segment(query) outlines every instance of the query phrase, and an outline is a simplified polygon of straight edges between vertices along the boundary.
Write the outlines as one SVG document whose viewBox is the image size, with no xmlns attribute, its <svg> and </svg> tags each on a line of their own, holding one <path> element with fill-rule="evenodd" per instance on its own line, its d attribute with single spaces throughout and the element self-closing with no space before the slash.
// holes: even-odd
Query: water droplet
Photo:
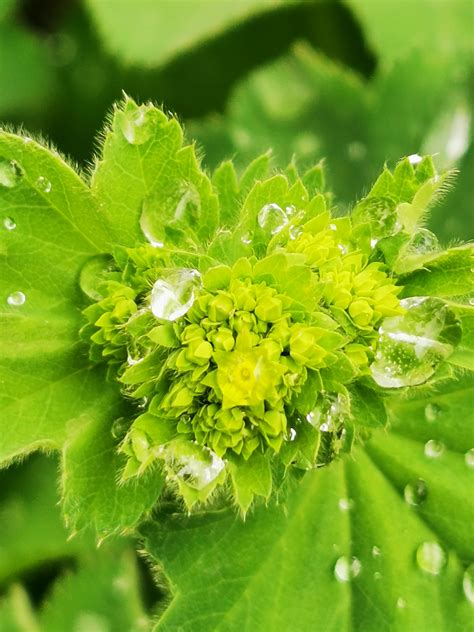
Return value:
<svg viewBox="0 0 474 632">
<path fill-rule="evenodd" d="M 274 235 L 281 231 L 288 223 L 289 221 L 288 217 L 278 204 L 274 203 L 270 203 L 262 207 L 258 215 L 258 223 L 262 229 Z"/>
<path fill-rule="evenodd" d="M 421 229 L 411 238 L 409 245 L 409 249 L 417 254 L 425 254 L 430 253 L 438 249 L 439 245 L 438 239 L 435 234 L 430 231 L 426 229 Z"/>
<path fill-rule="evenodd" d="M 401 306 L 407 310 L 403 315 L 387 318 L 383 322 L 380 328 L 375 359 L 371 366 L 372 376 L 379 386 L 387 388 L 396 388 L 421 384 L 427 381 L 434 373 L 441 362 L 450 356 L 461 335 L 461 328 L 454 314 L 441 299 L 429 297 L 413 297 L 401 301 Z"/>
<path fill-rule="evenodd" d="M 466 570 L 463 576 L 463 591 L 465 596 L 471 604 L 474 604 L 474 564 L 471 564 Z"/>
<path fill-rule="evenodd" d="M 465 461 L 466 465 L 470 468 L 474 468 L 474 448 L 470 448 L 465 454 Z"/>
<path fill-rule="evenodd" d="M 131 424 L 131 420 L 124 417 L 120 417 L 115 419 L 111 427 L 111 432 L 113 439 L 120 440 L 124 438 L 130 428 Z"/>
<path fill-rule="evenodd" d="M 428 489 L 426 483 L 421 479 L 417 479 L 410 482 L 405 486 L 404 491 L 404 498 L 406 502 L 410 505 L 414 506 L 418 506 L 422 504 L 426 499 L 428 494 Z"/>
<path fill-rule="evenodd" d="M 397 599 L 396 606 L 399 609 L 405 609 L 406 607 L 406 601 L 401 597 Z"/>
<path fill-rule="evenodd" d="M 431 423 L 436 421 L 442 411 L 440 406 L 438 404 L 434 403 L 430 403 L 426 405 L 425 410 L 425 417 L 427 421 Z"/>
<path fill-rule="evenodd" d="M 418 548 L 416 552 L 416 560 L 419 567 L 425 572 L 429 574 L 436 575 L 440 574 L 447 562 L 447 557 L 446 553 L 439 543 L 435 542 L 423 542 Z"/>
<path fill-rule="evenodd" d="M 372 548 L 372 556 L 375 558 L 377 558 L 381 556 L 381 549 L 377 546 L 375 544 Z"/>
<path fill-rule="evenodd" d="M 352 499 L 348 498 L 341 498 L 340 500 L 339 498 L 338 506 L 341 511 L 348 511 L 352 509 L 354 505 L 354 501 Z"/>
<path fill-rule="evenodd" d="M 119 124 L 124 137 L 130 144 L 137 145 L 143 144 L 150 139 L 153 132 L 154 124 L 154 116 L 153 107 L 146 105 L 138 106 L 132 102 L 128 102 L 125 111 L 118 114 Z"/>
<path fill-rule="evenodd" d="M 374 572 L 374 576 L 373 574 L 374 579 L 378 581 L 378 580 L 382 579 L 382 574 L 378 571 Z"/>
<path fill-rule="evenodd" d="M 437 458 L 441 457 L 444 452 L 444 444 L 439 441 L 433 439 L 428 441 L 427 441 L 424 447 L 424 453 L 426 457 L 431 458 Z"/>
<path fill-rule="evenodd" d="M 7 188 L 12 188 L 18 183 L 20 179 L 23 174 L 23 171 L 17 162 L 13 160 L 9 160 L 0 157 L 0 185 Z"/>
<path fill-rule="evenodd" d="M 87 260 L 81 270 L 79 277 L 79 284 L 83 292 L 90 298 L 96 301 L 100 300 L 105 297 L 100 286 L 105 282 L 107 273 L 113 270 L 114 261 L 112 256 L 103 254 L 105 255 L 96 255 Z"/>
<path fill-rule="evenodd" d="M 160 450 L 158 456 L 164 459 L 168 469 L 169 473 L 177 478 L 188 486 L 198 490 L 201 490 L 213 482 L 225 468 L 225 461 L 216 455 L 213 451 L 206 447 L 201 447 L 196 444 L 181 440 L 176 440 L 169 443 Z"/>
<path fill-rule="evenodd" d="M 350 159 L 354 161 L 359 161 L 366 157 L 367 151 L 367 147 L 362 143 L 358 141 L 352 141 L 347 147 L 347 152 Z"/>
<path fill-rule="evenodd" d="M 297 433 L 295 429 L 294 428 L 290 428 L 289 431 L 289 439 L 290 441 L 294 441 L 296 439 Z"/>
<path fill-rule="evenodd" d="M 336 578 L 339 582 L 348 582 L 357 577 L 360 573 L 362 569 L 361 563 L 357 557 L 350 558 L 343 556 L 337 559 L 334 569 L 334 573 Z"/>
<path fill-rule="evenodd" d="M 370 245 L 371 249 L 375 249 L 375 248 L 377 245 L 379 240 L 375 238 L 372 238 L 370 241 Z"/>
<path fill-rule="evenodd" d="M 418 154 L 413 154 L 408 156 L 408 161 L 409 159 L 410 164 L 415 165 L 419 164 L 422 160 L 422 157 Z"/>
<path fill-rule="evenodd" d="M 293 216 L 296 211 L 296 207 L 293 205 L 288 205 L 290 206 L 286 206 L 285 211 L 288 217 L 289 217 Z"/>
<path fill-rule="evenodd" d="M 15 229 L 16 228 L 16 224 L 14 220 L 10 217 L 6 217 L 3 222 L 5 230 L 11 231 Z"/>
<path fill-rule="evenodd" d="M 328 394 L 324 399 L 318 402 L 314 409 L 307 414 L 306 418 L 309 423 L 322 432 L 333 432 L 338 431 L 350 412 L 350 404 L 348 398 L 342 394 Z"/>
<path fill-rule="evenodd" d="M 248 245 L 252 243 L 252 235 L 248 232 L 241 236 L 241 242 L 246 245 Z"/>
<path fill-rule="evenodd" d="M 36 185 L 39 189 L 45 193 L 49 193 L 51 191 L 52 187 L 51 182 L 43 176 L 40 176 L 36 181 Z"/>
<path fill-rule="evenodd" d="M 153 287 L 151 295 L 151 309 L 156 318 L 170 321 L 174 321 L 186 314 L 192 306 L 195 300 L 197 294 L 201 287 L 201 278 L 200 274 L 197 270 L 184 268 L 164 272 L 162 277 L 156 281 Z"/>
<path fill-rule="evenodd" d="M 291 240 L 295 240 L 303 233 L 303 229 L 299 226 L 292 226 L 289 231 L 289 235 Z"/>
<path fill-rule="evenodd" d="M 9 295 L 7 299 L 7 303 L 12 306 L 20 306 L 24 304 L 26 300 L 26 297 L 24 293 L 20 291 L 16 291 Z"/>
</svg>

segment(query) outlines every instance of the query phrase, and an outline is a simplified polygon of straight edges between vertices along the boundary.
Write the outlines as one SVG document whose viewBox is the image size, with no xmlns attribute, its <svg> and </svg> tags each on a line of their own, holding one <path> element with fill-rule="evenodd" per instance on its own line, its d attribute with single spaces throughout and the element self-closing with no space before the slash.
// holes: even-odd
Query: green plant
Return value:
<svg viewBox="0 0 474 632">
<path fill-rule="evenodd" d="M 138 532 L 148 555 L 162 564 L 176 597 L 157 625 L 159 630 L 240 629 L 244 618 L 249 629 L 314 629 L 314 603 L 322 630 L 349 625 L 350 607 L 334 612 L 327 605 L 354 595 L 353 627 L 360 629 L 439 629 L 454 607 L 457 627 L 469 621 L 472 590 L 469 489 L 473 463 L 472 433 L 462 420 L 468 411 L 473 339 L 472 247 L 464 245 L 443 249 L 424 225 L 429 205 L 444 192 L 451 174 L 438 174 L 430 157 L 410 156 L 382 174 L 348 216 L 336 216 L 321 164 L 300 173 L 295 163 L 273 174 L 270 154 L 261 155 L 239 174 L 228 160 L 209 175 L 201 168 L 193 145 L 185 145 L 179 123 L 151 105 L 138 105 L 127 98 L 117 106 L 90 178 L 82 178 L 55 152 L 26 137 L 3 132 L 0 137 L 0 206 L 3 214 L 2 265 L 2 425 L 0 459 L 4 465 L 36 449 L 61 450 L 62 511 L 72 533 L 91 525 L 99 537 Z M 202 592 L 198 571 L 212 580 L 213 591 Z M 429 610 L 430 598 L 443 589 L 438 609 Z M 277 576 L 277 592 L 261 579 Z M 454 528 L 448 512 L 457 513 Z"/>
</svg>

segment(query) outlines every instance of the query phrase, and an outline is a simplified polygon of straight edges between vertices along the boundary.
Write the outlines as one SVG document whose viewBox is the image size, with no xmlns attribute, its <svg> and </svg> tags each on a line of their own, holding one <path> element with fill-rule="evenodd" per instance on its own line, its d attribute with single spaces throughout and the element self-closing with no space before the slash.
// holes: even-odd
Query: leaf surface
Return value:
<svg viewBox="0 0 474 632">
<path fill-rule="evenodd" d="M 259 508 L 242 523 L 232 512 L 220 511 L 186 518 L 176 514 L 163 515 L 160 521 L 144 526 L 145 547 L 154 560 L 160 560 L 173 590 L 173 600 L 155 630 L 211 631 L 287 629 L 333 631 L 342 629 L 364 631 L 454 631 L 467 629 L 473 609 L 463 592 L 464 563 L 474 555 L 470 530 L 473 514 L 472 502 L 465 503 L 473 483 L 474 471 L 464 462 L 464 452 L 474 444 L 473 434 L 462 421 L 471 414 L 472 383 L 466 378 L 430 395 L 421 391 L 415 398 L 395 404 L 392 414 L 395 434 L 376 433 L 365 449 L 358 448 L 352 457 L 310 474 L 290 496 L 284 507 Z M 424 571 L 417 562 L 417 549 L 425 542 L 437 542 L 446 553 L 446 563 L 437 576 Z M 406 485 L 422 477 L 429 492 L 419 507 L 406 502 Z M 425 441 L 436 438 L 444 441 L 444 453 L 436 459 L 425 457 Z M 425 407 L 438 401 L 441 406 L 437 421 L 430 423 L 425 419 Z"/>
</svg>

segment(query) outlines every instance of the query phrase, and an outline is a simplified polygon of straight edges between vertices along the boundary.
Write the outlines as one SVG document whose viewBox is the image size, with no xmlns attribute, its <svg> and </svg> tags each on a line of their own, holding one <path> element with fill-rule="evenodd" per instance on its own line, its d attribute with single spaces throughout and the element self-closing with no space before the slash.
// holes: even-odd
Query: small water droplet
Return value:
<svg viewBox="0 0 474 632">
<path fill-rule="evenodd" d="M 426 457 L 431 458 L 438 458 L 442 456 L 444 452 L 444 447 L 443 443 L 437 440 L 432 439 L 427 441 L 424 447 L 424 453 Z"/>
<path fill-rule="evenodd" d="M 474 306 L 474 298 L 470 298 L 472 299 L 469 299 L 469 304 L 472 306 Z"/>
<path fill-rule="evenodd" d="M 241 242 L 246 245 L 248 245 L 252 243 L 252 235 L 248 232 L 241 236 Z"/>
<path fill-rule="evenodd" d="M 372 238 L 370 241 L 370 245 L 371 249 L 375 249 L 375 248 L 377 245 L 379 240 L 375 238 Z"/>
<path fill-rule="evenodd" d="M 338 506 L 341 511 L 348 511 L 352 509 L 354 505 L 354 501 L 352 499 L 348 498 L 340 498 L 338 502 Z"/>
<path fill-rule="evenodd" d="M 334 569 L 334 574 L 336 578 L 339 582 L 349 582 L 360 574 L 362 567 L 361 563 L 357 557 L 349 558 L 345 556 L 341 556 L 336 562 Z"/>
<path fill-rule="evenodd" d="M 3 225 L 4 223 L 4 228 L 9 231 L 16 229 L 16 222 L 10 217 L 6 217 L 4 220 Z"/>
<path fill-rule="evenodd" d="M 408 156 L 408 161 L 409 159 L 410 164 L 415 165 L 419 164 L 422 160 L 422 157 L 418 154 L 413 154 Z"/>
<path fill-rule="evenodd" d="M 36 181 L 36 185 L 39 189 L 45 193 L 50 193 L 50 192 L 52 188 L 51 182 L 43 176 L 40 176 Z"/>
<path fill-rule="evenodd" d="M 293 216 L 296 211 L 296 207 L 293 205 L 288 205 L 290 206 L 286 206 L 285 211 L 288 217 L 289 217 Z"/>
<path fill-rule="evenodd" d="M 114 259 L 109 255 L 95 255 L 86 261 L 81 270 L 79 277 L 79 284 L 83 292 L 90 298 L 98 302 L 105 297 L 102 291 L 101 286 L 106 279 L 106 274 L 114 268 Z"/>
<path fill-rule="evenodd" d="M 192 306 L 195 300 L 197 294 L 201 288 L 201 275 L 197 270 L 184 268 L 164 272 L 161 278 L 156 281 L 153 287 L 151 295 L 151 309 L 156 318 L 170 321 L 174 321 L 186 314 Z"/>
<path fill-rule="evenodd" d="M 289 220 L 287 215 L 279 205 L 275 203 L 271 203 L 262 207 L 258 215 L 258 223 L 261 228 L 273 235 L 277 234 L 279 232 L 288 224 Z"/>
<path fill-rule="evenodd" d="M 7 303 L 12 306 L 20 306 L 24 304 L 26 300 L 26 297 L 24 293 L 20 291 L 16 291 L 9 295 L 7 299 Z"/>
<path fill-rule="evenodd" d="M 375 359 L 371 366 L 372 376 L 379 386 L 387 388 L 397 388 L 422 384 L 432 376 L 441 362 L 450 356 L 460 339 L 461 329 L 455 315 L 441 299 L 430 297 L 414 297 L 400 301 L 401 306 L 407 310 L 403 315 L 386 318 L 379 329 L 379 334 Z"/>
<path fill-rule="evenodd" d="M 124 136 L 128 143 L 135 145 L 142 145 L 152 137 L 154 117 L 153 108 L 147 105 L 138 106 L 132 102 L 128 102 L 125 111 L 118 114 L 119 125 Z"/>
<path fill-rule="evenodd" d="M 466 465 L 470 468 L 474 468 L 474 448 L 470 448 L 465 454 L 465 461 Z"/>
<path fill-rule="evenodd" d="M 416 560 L 420 569 L 429 574 L 436 575 L 440 574 L 447 562 L 447 557 L 446 553 L 439 543 L 435 542 L 423 542 L 418 548 L 416 552 Z"/>
<path fill-rule="evenodd" d="M 435 403 L 430 403 L 428 404 L 427 404 L 424 411 L 426 420 L 431 423 L 436 421 L 440 415 L 442 411 L 441 407 L 437 404 Z"/>
<path fill-rule="evenodd" d="M 374 579 L 378 581 L 378 580 L 382 579 L 382 575 L 379 571 L 375 571 L 373 577 L 374 575 Z"/>
<path fill-rule="evenodd" d="M 381 556 L 381 549 L 377 546 L 375 544 L 372 548 L 372 556 L 375 558 L 377 558 Z"/>
<path fill-rule="evenodd" d="M 295 429 L 294 428 L 290 428 L 289 431 L 289 439 L 290 441 L 294 441 L 296 439 L 297 433 Z"/>
<path fill-rule="evenodd" d="M 474 604 L 474 564 L 470 564 L 472 565 L 468 566 L 463 576 L 463 591 L 465 596 L 471 604 Z"/>
<path fill-rule="evenodd" d="M 428 494 L 428 489 L 426 483 L 421 479 L 417 479 L 408 483 L 407 484 L 404 489 L 404 498 L 406 502 L 410 505 L 414 506 L 418 506 L 422 504 L 426 499 Z"/>
<path fill-rule="evenodd" d="M 15 160 L 8 160 L 4 158 L 0 157 L 0 185 L 7 188 L 12 188 L 17 185 L 20 179 L 23 174 L 23 171 L 19 165 Z"/>
<path fill-rule="evenodd" d="M 303 229 L 299 226 L 292 226 L 289 231 L 289 235 L 291 240 L 295 240 L 303 233 Z"/>
<path fill-rule="evenodd" d="M 396 605 L 398 609 L 405 609 L 406 607 L 406 601 L 401 597 L 397 599 Z"/>
<path fill-rule="evenodd" d="M 115 419 L 111 427 L 111 433 L 113 438 L 117 440 L 123 439 L 130 428 L 131 424 L 131 420 L 124 417 L 120 417 Z"/>
</svg>

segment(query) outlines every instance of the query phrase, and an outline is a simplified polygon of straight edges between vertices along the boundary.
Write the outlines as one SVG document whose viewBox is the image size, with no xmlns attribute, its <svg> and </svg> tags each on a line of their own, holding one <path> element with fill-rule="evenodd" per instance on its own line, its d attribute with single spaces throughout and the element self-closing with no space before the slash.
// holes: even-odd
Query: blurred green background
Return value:
<svg viewBox="0 0 474 632">
<path fill-rule="evenodd" d="M 330 2 L 275 0 L 0 0 L 0 125 L 49 140 L 83 169 L 88 167 L 108 113 L 124 91 L 139 101 L 153 100 L 183 120 L 190 138 L 196 138 L 208 168 L 231 156 L 239 166 L 271 147 L 276 166 L 285 167 L 294 156 L 302 166 L 326 159 L 329 183 L 343 212 L 368 188 L 386 160 L 391 164 L 403 156 L 418 153 L 434 153 L 439 167 L 460 169 L 455 185 L 433 210 L 430 225 L 446 244 L 473 237 L 472 207 L 474 150 L 472 140 L 474 3 L 469 0 L 342 0 Z M 75 631 L 146 629 L 147 617 L 163 594 L 152 583 L 150 571 L 125 542 L 113 543 L 96 552 L 90 537 L 68 541 L 56 504 L 56 461 L 36 456 L 23 465 L 0 473 L 0 595 L 0 630 L 64 630 L 64 620 L 75 621 Z M 90 621 L 82 608 L 100 593 L 97 609 L 103 620 Z"/>
</svg>

